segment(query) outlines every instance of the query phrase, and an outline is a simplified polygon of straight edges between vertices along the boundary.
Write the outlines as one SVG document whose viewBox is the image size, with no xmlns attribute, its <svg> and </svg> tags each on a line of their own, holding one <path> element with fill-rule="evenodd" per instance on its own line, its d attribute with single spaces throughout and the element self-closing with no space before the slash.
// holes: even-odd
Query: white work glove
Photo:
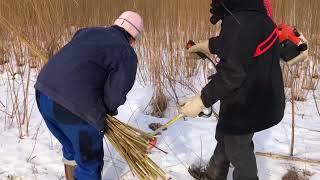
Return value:
<svg viewBox="0 0 320 180">
<path fill-rule="evenodd" d="M 182 106 L 179 112 L 187 117 L 196 117 L 202 112 L 205 107 L 200 96 L 198 95 L 193 97 Z"/>
<path fill-rule="evenodd" d="M 209 40 L 204 40 L 206 41 L 202 41 L 198 43 L 197 43 L 193 46 L 187 50 L 187 52 L 192 53 L 201 52 L 207 55 L 211 54 L 209 48 Z"/>
</svg>

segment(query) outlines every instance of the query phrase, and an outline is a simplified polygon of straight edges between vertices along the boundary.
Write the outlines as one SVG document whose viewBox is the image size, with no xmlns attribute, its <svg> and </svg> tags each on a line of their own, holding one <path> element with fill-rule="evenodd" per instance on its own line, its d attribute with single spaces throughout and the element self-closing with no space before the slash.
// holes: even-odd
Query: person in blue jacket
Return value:
<svg viewBox="0 0 320 180">
<path fill-rule="evenodd" d="M 42 69 L 38 77 L 35 85 L 36 93 L 36 98 L 39 110 L 48 128 L 51 132 L 59 141 L 62 145 L 63 161 L 65 165 L 66 179 L 91 180 L 96 180 L 101 179 L 101 173 L 103 166 L 103 138 L 107 121 L 106 118 L 107 114 L 114 116 L 117 114 L 117 108 L 121 105 L 125 103 L 127 94 L 134 84 L 137 67 L 137 56 L 132 46 L 142 33 L 143 29 L 143 20 L 139 14 L 131 11 L 126 11 L 115 21 L 113 26 L 109 27 L 101 27 L 85 28 L 77 31 L 71 41 L 55 54 Z"/>
</svg>

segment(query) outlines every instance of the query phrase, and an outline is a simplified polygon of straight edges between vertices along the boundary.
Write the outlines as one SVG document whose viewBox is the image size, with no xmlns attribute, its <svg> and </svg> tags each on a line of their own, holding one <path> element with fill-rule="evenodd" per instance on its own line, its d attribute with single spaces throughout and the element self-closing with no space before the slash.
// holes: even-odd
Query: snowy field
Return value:
<svg viewBox="0 0 320 180">
<path fill-rule="evenodd" d="M 31 115 L 30 130 L 30 134 L 22 139 L 18 138 L 18 131 L 16 127 L 4 128 L 4 112 L 0 111 L 0 180 L 14 179 L 25 180 L 51 180 L 64 179 L 64 171 L 61 159 L 62 155 L 61 148 L 58 142 L 49 132 L 43 121 L 36 107 L 34 107 Z M 213 117 L 208 119 L 200 118 L 182 120 L 171 126 L 168 130 L 164 132 L 159 140 L 159 147 L 168 153 L 168 155 L 156 150 L 151 153 L 151 158 L 162 167 L 173 180 L 185 180 L 192 179 L 188 174 L 187 169 L 193 162 L 202 159 L 206 160 L 210 158 L 212 154 L 216 143 L 214 137 L 217 120 Z M 307 159 L 320 159 L 320 117 L 315 106 L 314 99 L 311 92 L 308 101 L 296 104 L 296 137 L 294 156 Z M 119 108 L 119 114 L 118 118 L 144 130 L 149 131 L 148 124 L 154 122 L 165 123 L 169 118 L 160 119 L 147 115 L 143 112 L 150 101 L 153 93 L 151 86 L 144 86 L 137 82 L 128 95 L 128 100 L 125 105 Z M 254 138 L 255 146 L 257 152 L 270 152 L 279 154 L 288 155 L 290 151 L 291 131 L 291 104 L 288 102 L 285 116 L 282 122 L 277 126 L 268 130 L 256 134 Z M 295 162 L 269 158 L 267 157 L 257 156 L 257 160 L 259 172 L 259 176 L 261 180 L 279 180 L 291 166 L 296 166 L 297 168 L 309 170 L 313 175 L 310 180 L 320 180 L 320 164 L 315 164 L 303 162 Z M 103 180 L 114 180 L 118 179 L 129 180 L 135 179 L 124 162 L 111 147 L 111 146 L 105 143 L 105 163 L 103 173 Z M 4 103 L 6 102 L 7 89 L 5 80 L 0 80 L 1 84 L 0 88 L 1 96 L 0 100 Z M 166 117 L 173 117 L 178 114 L 173 110 L 169 110 Z M 30 91 L 30 105 L 34 100 L 33 89 L 31 86 Z M 316 95 L 319 104 L 320 102 L 320 96 L 317 90 Z M 232 167 L 228 179 L 232 179 Z M 218 109 L 217 104 L 215 109 Z"/>
</svg>

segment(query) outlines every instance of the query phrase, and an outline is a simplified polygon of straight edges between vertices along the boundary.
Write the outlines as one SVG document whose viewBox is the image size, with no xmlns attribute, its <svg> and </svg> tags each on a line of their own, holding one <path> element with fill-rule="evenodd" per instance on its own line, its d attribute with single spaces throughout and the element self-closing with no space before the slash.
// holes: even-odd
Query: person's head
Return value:
<svg viewBox="0 0 320 180">
<path fill-rule="evenodd" d="M 115 20 L 114 25 L 118 26 L 124 29 L 129 35 L 129 42 L 132 46 L 134 42 L 140 38 L 141 34 L 143 31 L 144 26 L 142 17 L 137 13 L 135 12 L 129 11 L 127 11 L 123 13 Z"/>
</svg>

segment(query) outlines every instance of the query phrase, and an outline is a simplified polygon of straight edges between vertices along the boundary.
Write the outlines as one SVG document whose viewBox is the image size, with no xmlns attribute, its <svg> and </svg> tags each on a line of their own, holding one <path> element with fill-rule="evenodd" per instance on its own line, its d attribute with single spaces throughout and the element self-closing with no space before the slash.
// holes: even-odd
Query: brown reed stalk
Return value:
<svg viewBox="0 0 320 180">
<path fill-rule="evenodd" d="M 148 157 L 148 149 L 150 141 L 154 138 L 151 134 L 142 131 L 126 124 L 113 117 L 108 116 L 107 121 L 106 133 L 105 135 L 112 145 L 121 156 L 124 160 L 125 159 L 133 173 L 141 179 L 151 180 L 160 179 L 166 179 L 165 172 Z"/>
<path fill-rule="evenodd" d="M 137 10 L 145 19 L 145 31 L 141 40 L 137 45 L 136 49 L 139 59 L 139 75 L 143 82 L 151 83 L 154 87 L 154 93 L 159 95 L 159 99 L 167 101 L 171 95 L 167 95 L 168 89 L 176 88 L 172 82 L 177 82 L 187 89 L 193 86 L 192 77 L 198 72 L 198 68 L 204 67 L 205 78 L 210 75 L 209 69 L 195 61 L 186 61 L 185 43 L 189 40 L 199 41 L 217 35 L 220 26 L 212 26 L 209 21 L 210 16 L 209 11 L 210 0 L 197 1 L 191 0 L 164 0 L 160 1 L 138 0 L 90 0 L 74 0 L 70 1 L 60 0 L 30 0 L 26 1 L 16 0 L 1 0 L 0 5 L 0 44 L 23 43 L 25 47 L 18 45 L 21 49 L 9 49 L 5 46 L 5 51 L 0 51 L 0 55 L 8 61 L 16 61 L 10 57 L 13 50 L 16 55 L 20 50 L 25 63 L 31 63 L 31 67 L 41 66 L 61 47 L 68 42 L 77 29 L 88 26 L 107 26 L 112 24 L 114 20 L 123 10 Z M 276 23 L 284 22 L 297 27 L 306 37 L 309 41 L 310 51 L 310 60 L 289 69 L 284 66 L 283 73 L 285 84 L 288 89 L 293 88 L 297 100 L 305 100 L 310 89 L 314 89 L 319 76 L 320 23 L 318 19 L 320 15 L 320 2 L 316 0 L 273 0 L 274 14 Z M 158 103 L 153 103 L 156 107 Z M 25 51 L 26 47 L 30 50 Z M 198 88 L 195 92 L 199 92 Z"/>
</svg>

